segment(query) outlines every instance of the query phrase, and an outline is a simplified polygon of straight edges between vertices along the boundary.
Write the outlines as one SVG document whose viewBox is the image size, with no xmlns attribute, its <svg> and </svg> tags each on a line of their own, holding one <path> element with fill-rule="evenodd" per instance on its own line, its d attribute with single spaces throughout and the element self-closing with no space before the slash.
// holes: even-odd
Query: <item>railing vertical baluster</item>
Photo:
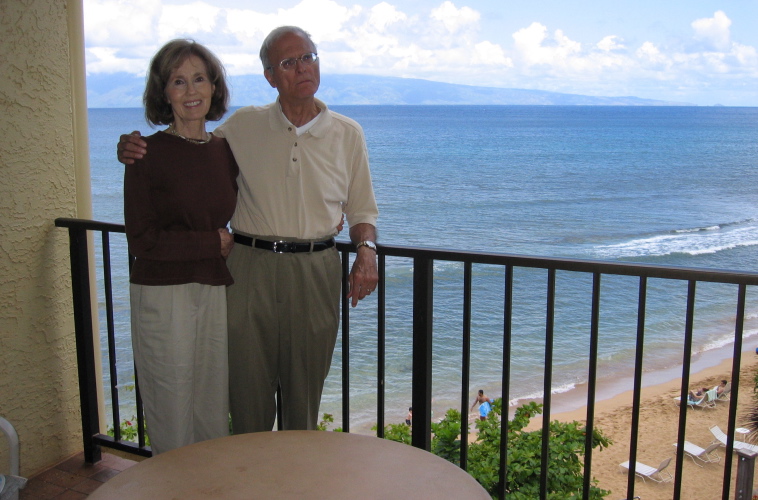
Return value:
<svg viewBox="0 0 758 500">
<path fill-rule="evenodd" d="M 82 425 L 84 454 L 85 462 L 92 464 L 101 460 L 101 448 L 92 437 L 99 433 L 99 411 L 96 378 L 93 330 L 90 286 L 89 277 L 88 236 L 86 230 L 69 228 L 69 233 L 75 330 Z"/>
<path fill-rule="evenodd" d="M 461 433 L 460 466 L 463 470 L 467 470 L 468 440 L 469 431 L 468 414 L 468 397 L 470 382 L 470 359 L 471 325 L 472 285 L 472 262 L 464 262 L 463 302 L 462 348 L 462 381 L 461 414 Z"/>
<path fill-rule="evenodd" d="M 119 399 L 118 388 L 118 377 L 116 365 L 115 328 L 114 324 L 113 307 L 112 279 L 111 274 L 111 260 L 109 239 L 110 233 L 106 231 L 102 231 L 102 249 L 103 269 L 105 304 L 106 308 L 108 355 L 112 411 L 112 417 L 114 433 L 114 438 L 117 442 L 121 440 Z"/>
<path fill-rule="evenodd" d="M 507 484 L 507 468 L 508 432 L 510 397 L 510 381 L 511 377 L 510 362 L 510 355 L 512 340 L 513 282 L 513 266 L 508 265 L 505 269 L 504 315 L 503 354 L 502 401 L 503 408 L 501 422 L 501 436 L 500 453 L 499 480 L 498 494 L 500 499 L 506 498 Z"/>
<path fill-rule="evenodd" d="M 544 385 L 542 435 L 541 469 L 540 476 L 540 500 L 546 500 L 548 492 L 548 481 L 550 454 L 549 446 L 550 436 L 551 403 L 552 395 L 552 368 L 554 336 L 556 269 L 551 267 L 548 271 L 547 296 L 546 319 Z"/>
<path fill-rule="evenodd" d="M 377 370 L 377 437 L 384 438 L 385 415 L 385 386 L 386 364 L 386 292 L 385 288 L 386 270 L 386 256 L 379 252 L 378 259 L 378 269 L 379 277 L 377 303 L 378 312 L 377 325 L 377 361 L 378 365 Z"/>
<path fill-rule="evenodd" d="M 693 336 L 695 304 L 696 281 L 688 281 L 688 288 L 683 351 L 682 384 L 680 394 L 679 424 L 677 441 L 676 464 L 676 474 L 674 480 L 674 489 L 673 496 L 674 500 L 679 500 L 681 496 L 682 472 L 684 453 L 684 444 L 686 432 L 687 408 L 691 362 L 691 356 Z"/>
<path fill-rule="evenodd" d="M 599 325 L 600 291 L 601 276 L 600 273 L 593 273 L 593 280 L 590 343 L 587 406 L 584 470 L 583 485 L 583 499 L 588 500 L 592 483 L 592 476 L 591 471 L 593 443 L 595 402 L 596 388 L 598 347 Z"/>
<path fill-rule="evenodd" d="M 644 352 L 644 342 L 647 288 L 647 279 L 644 277 L 640 277 L 638 291 L 638 302 L 637 323 L 636 346 L 634 379 L 630 444 L 630 455 L 629 459 L 630 463 L 627 485 L 627 498 L 631 499 L 634 498 L 634 492 L 639 422 Z"/>
<path fill-rule="evenodd" d="M 350 302 L 345 292 L 349 289 L 349 251 L 343 251 L 341 260 L 342 264 L 342 287 L 343 291 L 342 296 L 342 426 L 343 432 L 350 432 L 350 427 L 349 422 L 350 404 L 349 349 L 349 335 L 350 331 L 349 322 L 349 316 Z"/>
<path fill-rule="evenodd" d="M 412 442 L 413 446 L 429 451 L 431 447 L 431 420 L 432 360 L 433 306 L 433 260 L 425 257 L 418 257 L 414 259 L 413 286 L 413 333 L 412 404 L 414 411 Z"/>
<path fill-rule="evenodd" d="M 735 339 L 732 362 L 732 387 L 730 395 L 730 409 L 727 427 L 727 436 L 734 436 L 735 434 L 737 411 L 737 405 L 739 398 L 739 392 L 742 348 L 743 344 L 743 338 L 746 295 L 746 286 L 740 283 L 738 290 L 737 306 L 735 328 Z M 728 500 L 731 483 L 731 474 L 733 458 L 731 453 L 732 441 L 730 441 L 725 458 L 725 467 L 722 494 L 723 500 Z M 738 481 L 739 479 L 739 468 L 738 470 Z"/>
</svg>

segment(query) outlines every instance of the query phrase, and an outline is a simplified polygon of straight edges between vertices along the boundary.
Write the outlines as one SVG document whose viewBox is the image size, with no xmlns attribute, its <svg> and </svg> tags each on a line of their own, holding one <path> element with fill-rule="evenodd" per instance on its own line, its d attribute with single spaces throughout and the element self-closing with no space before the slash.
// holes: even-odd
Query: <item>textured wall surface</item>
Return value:
<svg viewBox="0 0 758 500">
<path fill-rule="evenodd" d="M 67 231 L 53 227 L 55 217 L 76 217 L 76 198 L 72 111 L 72 85 L 66 0 L 0 0 L 0 137 L 0 279 L 0 414 L 15 426 L 21 442 L 21 474 L 28 477 L 81 449 L 80 425 Z M 7 447 L 0 433 L 0 472 L 8 472 Z"/>
</svg>

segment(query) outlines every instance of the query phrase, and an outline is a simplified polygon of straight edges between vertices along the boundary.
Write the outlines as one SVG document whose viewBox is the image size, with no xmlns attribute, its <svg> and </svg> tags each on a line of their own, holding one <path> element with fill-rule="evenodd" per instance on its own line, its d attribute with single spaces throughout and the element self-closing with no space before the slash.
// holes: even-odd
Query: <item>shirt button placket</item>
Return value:
<svg viewBox="0 0 758 500">
<path fill-rule="evenodd" d="M 299 152 L 298 143 L 296 140 L 293 144 L 291 151 L 291 158 L 290 171 L 292 175 L 296 174 L 299 169 Z"/>
</svg>

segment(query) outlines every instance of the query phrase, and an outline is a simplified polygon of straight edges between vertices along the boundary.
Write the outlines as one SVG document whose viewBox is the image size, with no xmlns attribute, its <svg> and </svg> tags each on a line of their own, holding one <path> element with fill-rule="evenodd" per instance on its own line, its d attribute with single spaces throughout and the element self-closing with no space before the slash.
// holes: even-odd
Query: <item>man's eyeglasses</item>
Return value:
<svg viewBox="0 0 758 500">
<path fill-rule="evenodd" d="M 306 53 L 296 58 L 289 58 L 282 60 L 279 64 L 283 71 L 287 71 L 295 68 L 299 60 L 303 65 L 308 66 L 315 64 L 318 60 L 318 54 L 314 53 Z"/>
</svg>

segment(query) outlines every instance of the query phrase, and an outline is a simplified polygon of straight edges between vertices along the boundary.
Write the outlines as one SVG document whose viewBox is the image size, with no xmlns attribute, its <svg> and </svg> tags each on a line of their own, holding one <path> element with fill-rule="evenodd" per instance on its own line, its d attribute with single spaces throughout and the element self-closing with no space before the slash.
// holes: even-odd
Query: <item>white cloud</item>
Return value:
<svg viewBox="0 0 758 500">
<path fill-rule="evenodd" d="M 441 22 L 449 34 L 456 34 L 462 31 L 476 26 L 480 19 L 480 13 L 470 8 L 465 6 L 459 9 L 450 1 L 445 1 L 439 7 L 432 10 L 431 15 L 431 19 Z"/>
<path fill-rule="evenodd" d="M 212 32 L 217 26 L 217 19 L 220 9 L 203 2 L 198 1 L 183 5 L 167 5 L 163 7 L 160 18 L 158 20 L 158 32 L 160 40 L 165 41 L 181 36 L 188 36 L 201 37 Z"/>
<path fill-rule="evenodd" d="M 528 28 L 522 29 L 513 34 L 516 50 L 521 59 L 529 66 L 537 65 L 560 66 L 569 66 L 571 57 L 580 55 L 581 49 L 581 44 L 570 39 L 560 30 L 556 30 L 551 38 L 547 33 L 547 27 L 534 21 Z"/>
<path fill-rule="evenodd" d="M 378 31 L 384 31 L 390 26 L 402 21 L 406 21 L 408 19 L 407 15 L 402 12 L 398 11 L 396 7 L 385 2 L 381 2 L 370 9 L 370 16 L 367 24 L 375 30 Z"/>
<path fill-rule="evenodd" d="M 732 20 L 721 10 L 706 18 L 679 21 L 685 27 L 691 27 L 691 39 L 676 39 L 673 35 L 652 41 L 639 39 L 639 33 L 605 33 L 593 40 L 581 31 L 572 31 L 563 26 L 549 26 L 537 21 L 494 38 L 483 35 L 483 14 L 465 3 L 472 0 L 442 1 L 435 7 L 427 10 L 405 8 L 392 0 L 382 0 L 372 4 L 363 0 L 303 0 L 288 8 L 253 9 L 220 7 L 211 0 L 196 0 L 181 6 L 163 4 L 163 0 L 84 0 L 88 73 L 123 71 L 143 74 L 150 58 L 162 43 L 177 36 L 190 36 L 209 46 L 222 58 L 230 75 L 259 74 L 261 70 L 257 54 L 263 38 L 272 28 L 286 24 L 298 25 L 310 32 L 318 45 L 323 72 L 368 74 L 422 78 L 455 83 L 549 90 L 611 96 L 621 88 L 633 95 L 635 86 L 674 85 L 695 87 L 702 81 L 706 86 L 741 78 L 746 89 L 758 78 L 758 54 L 755 47 L 732 40 Z"/>
<path fill-rule="evenodd" d="M 84 0 L 83 4 L 84 16 L 84 27 L 87 45 L 117 46 L 142 45 L 154 40 L 156 31 L 155 20 L 160 17 L 162 8 L 161 4 L 152 0 Z"/>
<path fill-rule="evenodd" d="M 606 52 L 612 52 L 610 51 L 625 49 L 625 47 L 618 36 L 611 35 L 603 38 L 597 45 L 600 50 Z"/>
<path fill-rule="evenodd" d="M 710 43 L 713 49 L 722 51 L 729 49 L 731 39 L 730 28 L 732 22 L 723 11 L 717 11 L 712 18 L 704 18 L 693 21 L 691 25 L 695 32 L 695 38 Z"/>
</svg>

